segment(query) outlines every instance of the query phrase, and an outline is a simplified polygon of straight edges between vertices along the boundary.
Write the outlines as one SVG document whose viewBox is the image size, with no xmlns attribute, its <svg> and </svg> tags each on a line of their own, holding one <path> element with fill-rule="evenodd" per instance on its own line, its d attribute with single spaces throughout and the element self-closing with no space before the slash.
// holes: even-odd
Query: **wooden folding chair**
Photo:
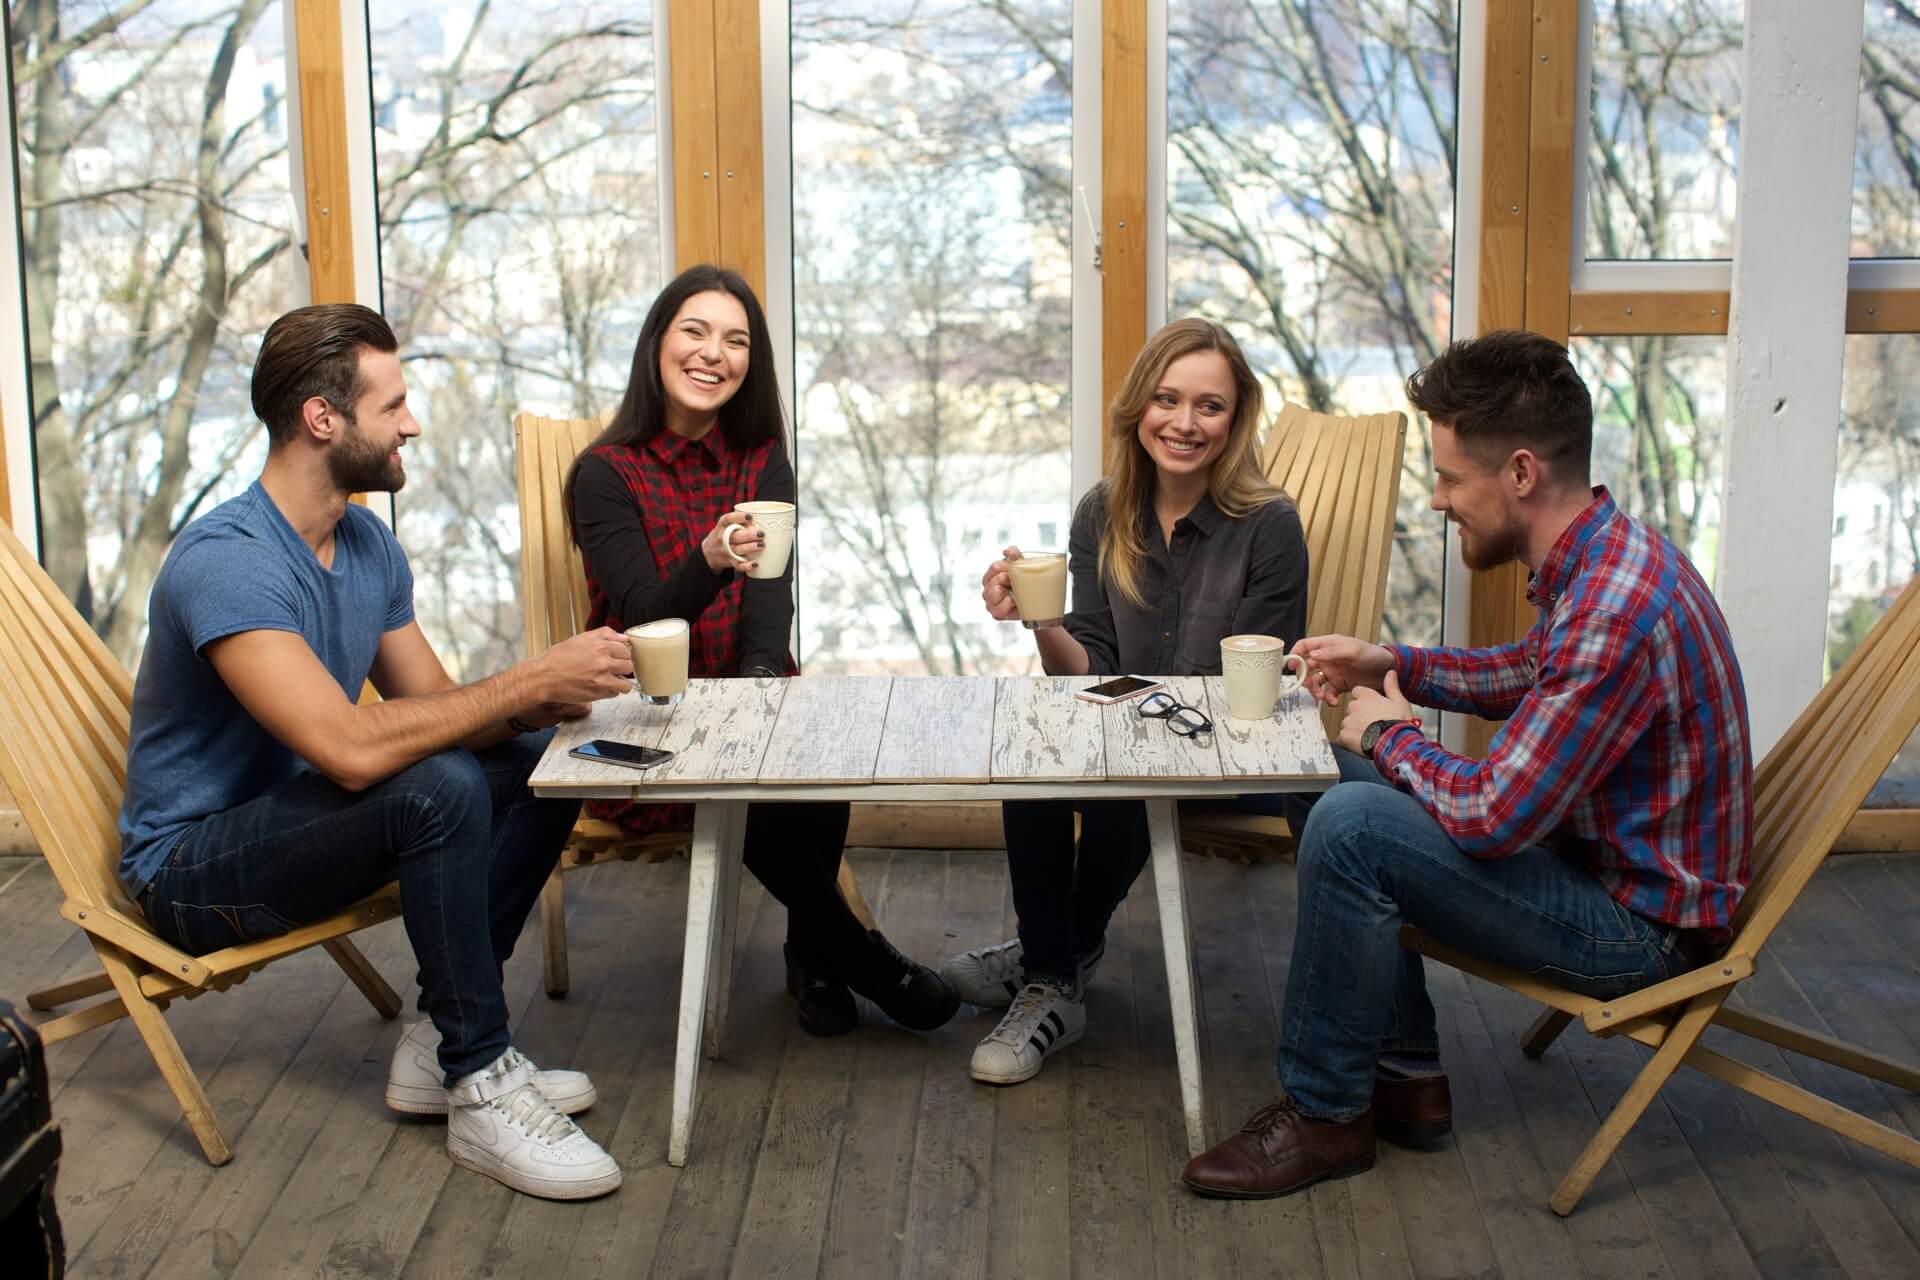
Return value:
<svg viewBox="0 0 1920 1280">
<path fill-rule="evenodd" d="M 605 428 L 607 418 L 553 419 L 523 412 L 515 416 L 516 483 L 521 526 L 522 597 L 527 657 L 534 657 L 585 628 L 590 609 L 583 560 L 570 535 L 563 494 L 564 481 L 575 460 Z M 539 905 L 546 989 L 550 997 L 564 996 L 570 987 L 563 882 L 564 873 L 609 858 L 656 862 L 690 850 L 691 831 L 659 832 L 637 839 L 627 837 L 614 823 L 581 814 L 555 871 L 544 886 Z M 849 866 L 842 859 L 838 883 L 850 907 L 866 927 L 873 928 L 873 919 Z"/>
<path fill-rule="evenodd" d="M 1271 426 L 1263 451 L 1264 474 L 1293 498 L 1304 526 L 1310 565 L 1307 635 L 1348 634 L 1374 642 L 1381 628 L 1407 423 L 1401 412 L 1352 417 L 1325 415 L 1287 402 Z M 1255 862 L 1292 852 L 1293 839 L 1284 819 L 1183 806 L 1180 825 L 1185 850 Z M 1342 708 L 1322 712 L 1330 736 L 1338 732 Z"/>
<path fill-rule="evenodd" d="M 1920 1069 L 1763 1015 L 1726 1005 L 1737 984 L 1753 973 L 1762 948 L 1920 719 L 1920 582 L 1917 578 L 1755 770 L 1753 877 L 1735 915 L 1733 943 L 1721 960 L 1610 1002 L 1584 997 L 1445 946 L 1409 927 L 1402 932 L 1402 945 L 1536 1000 L 1547 1007 L 1523 1038 L 1523 1052 L 1538 1058 L 1576 1015 L 1595 1036 L 1626 1035 L 1656 1050 L 1550 1198 L 1555 1213 L 1568 1214 L 1671 1074 L 1684 1063 L 1913 1166 L 1920 1167 L 1920 1141 L 1789 1083 L 1702 1046 L 1700 1037 L 1711 1024 L 1913 1091 L 1920 1091 Z"/>
<path fill-rule="evenodd" d="M 321 944 L 385 1019 L 397 1016 L 400 999 L 345 935 L 398 914 L 395 885 L 326 920 L 299 928 L 282 937 L 191 957 L 153 933 L 141 910 L 126 897 L 116 874 L 120 845 L 117 821 L 125 785 L 132 680 L 10 530 L 0 529 L 0 720 L 0 775 L 16 800 L 65 897 L 59 912 L 85 932 L 102 966 L 101 972 L 31 993 L 28 1005 L 42 1011 L 108 991 L 108 998 L 38 1025 L 40 1036 L 49 1044 L 130 1016 L 211 1163 L 224 1165 L 233 1155 L 209 1100 L 162 1014 L 172 999 L 226 989 L 273 960 Z"/>
</svg>

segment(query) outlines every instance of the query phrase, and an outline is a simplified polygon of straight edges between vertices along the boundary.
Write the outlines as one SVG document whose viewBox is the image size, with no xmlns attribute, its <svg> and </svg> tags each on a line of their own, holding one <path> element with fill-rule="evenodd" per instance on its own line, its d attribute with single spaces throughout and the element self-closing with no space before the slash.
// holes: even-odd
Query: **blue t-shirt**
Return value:
<svg viewBox="0 0 1920 1280">
<path fill-rule="evenodd" d="M 384 634 L 413 620 L 412 575 L 393 532 L 364 507 L 350 504 L 336 529 L 333 567 L 324 569 L 257 480 L 244 493 L 193 521 L 175 542 L 154 582 L 149 603 L 149 636 L 134 687 L 126 789 L 119 825 L 123 847 L 118 873 L 129 894 L 137 896 L 193 822 L 244 803 L 311 766 L 266 731 L 236 699 L 202 651 L 214 640 L 245 631 L 274 630 L 300 634 L 349 699 L 358 699 Z"/>
</svg>

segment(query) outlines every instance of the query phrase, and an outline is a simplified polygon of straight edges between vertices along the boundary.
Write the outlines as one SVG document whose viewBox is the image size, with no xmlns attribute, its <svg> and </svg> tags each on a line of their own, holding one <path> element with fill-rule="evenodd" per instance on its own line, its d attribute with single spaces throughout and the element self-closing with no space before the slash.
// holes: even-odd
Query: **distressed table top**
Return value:
<svg viewBox="0 0 1920 1280">
<path fill-rule="evenodd" d="M 1325 789 L 1338 773 L 1317 708 L 1303 693 L 1281 699 L 1267 721 L 1232 721 L 1219 677 L 1168 677 L 1170 692 L 1214 720 L 1214 732 L 1193 737 L 1174 734 L 1164 722 L 1135 715 L 1136 702 L 1099 705 L 1072 696 L 1097 680 L 1091 677 L 836 677 L 694 680 L 679 705 L 659 709 L 632 694 L 596 704 L 589 719 L 562 724 L 531 781 L 540 795 L 671 800 L 788 798 L 898 800 L 1018 798 L 1024 796 L 1199 796 Z M 674 750 L 674 759 L 646 772 L 572 757 L 569 750 L 596 737 Z"/>
</svg>

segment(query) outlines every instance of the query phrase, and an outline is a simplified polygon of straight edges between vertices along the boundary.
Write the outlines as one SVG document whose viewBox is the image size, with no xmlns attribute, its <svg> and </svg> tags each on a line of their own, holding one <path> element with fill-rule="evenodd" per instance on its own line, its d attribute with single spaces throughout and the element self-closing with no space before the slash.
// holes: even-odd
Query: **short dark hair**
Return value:
<svg viewBox="0 0 1920 1280">
<path fill-rule="evenodd" d="M 1492 466 L 1516 448 L 1527 448 L 1548 465 L 1555 485 L 1587 484 L 1592 440 L 1592 401 L 1564 346 L 1540 335 L 1519 330 L 1496 330 L 1479 337 L 1455 341 L 1425 368 L 1413 374 L 1405 384 L 1409 401 L 1434 422 L 1452 427 L 1464 448 L 1479 461 Z"/>
<path fill-rule="evenodd" d="M 295 438 L 303 403 L 318 395 L 349 418 L 364 386 L 359 367 L 360 351 L 368 349 L 391 354 L 398 350 L 397 338 L 381 314 L 359 304 L 326 304 L 301 307 L 280 316 L 267 330 L 253 372 L 250 391 L 255 414 L 267 427 L 275 447 Z"/>
</svg>

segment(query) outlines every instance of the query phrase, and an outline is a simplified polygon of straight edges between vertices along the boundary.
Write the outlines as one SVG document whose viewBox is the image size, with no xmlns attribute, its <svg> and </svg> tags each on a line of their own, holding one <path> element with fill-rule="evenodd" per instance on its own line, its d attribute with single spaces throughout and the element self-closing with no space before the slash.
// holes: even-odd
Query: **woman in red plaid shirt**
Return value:
<svg viewBox="0 0 1920 1280">
<path fill-rule="evenodd" d="M 590 595 L 589 627 L 624 628 L 666 617 L 690 622 L 690 674 L 696 677 L 797 675 L 787 642 L 793 618 L 792 560 L 780 578 L 756 579 L 737 571 L 726 541 L 751 564 L 766 539 L 734 505 L 751 500 L 797 501 L 769 335 L 760 303 L 735 272 L 704 265 L 687 269 L 662 291 L 644 321 L 625 394 L 608 428 L 577 462 L 565 488 L 573 535 L 583 554 Z M 898 1023 L 922 1031 L 944 1024 L 957 1009 L 958 998 L 943 977 L 901 955 L 878 930 L 865 930 L 839 893 L 836 880 L 848 823 L 846 803 L 751 804 L 744 839 L 744 864 L 788 910 L 787 979 L 804 1030 L 820 1036 L 848 1033 L 858 1022 L 852 992 L 866 996 Z M 689 805 L 588 801 L 588 809 L 634 834 L 690 825 Z"/>
</svg>

